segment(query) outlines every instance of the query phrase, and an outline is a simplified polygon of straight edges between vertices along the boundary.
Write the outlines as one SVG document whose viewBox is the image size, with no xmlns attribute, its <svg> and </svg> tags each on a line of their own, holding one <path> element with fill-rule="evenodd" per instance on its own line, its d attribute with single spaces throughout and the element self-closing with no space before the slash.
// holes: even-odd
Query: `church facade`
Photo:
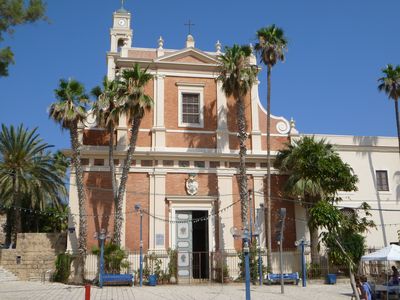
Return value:
<svg viewBox="0 0 400 300">
<path fill-rule="evenodd" d="M 112 79 L 125 68 L 130 68 L 137 62 L 155 76 L 146 87 L 146 93 L 154 99 L 154 108 L 145 114 L 140 130 L 133 162 L 130 170 L 124 205 L 124 225 L 122 244 L 127 250 L 137 250 L 139 246 L 139 217 L 133 210 L 136 203 L 148 212 L 144 221 L 144 249 L 156 250 L 176 247 L 183 231 L 194 232 L 188 238 L 189 244 L 194 245 L 192 236 L 201 237 L 202 251 L 215 251 L 221 249 L 239 249 L 241 242 L 233 238 L 230 229 L 235 226 L 240 227 L 240 208 L 237 178 L 237 169 L 239 164 L 236 122 L 235 100 L 225 96 L 220 83 L 216 81 L 218 64 L 217 57 L 221 52 L 221 45 L 217 41 L 214 52 L 206 52 L 196 48 L 194 38 L 189 34 L 184 49 L 163 49 L 163 39 L 159 39 L 157 48 L 132 48 L 131 14 L 123 9 L 114 13 L 111 31 L 111 46 L 107 56 L 108 68 L 107 77 Z M 92 238 L 94 232 L 104 228 L 112 233 L 113 219 L 113 205 L 108 163 L 108 137 L 103 129 L 97 127 L 94 118 L 81 126 L 80 136 L 83 147 L 81 152 L 85 173 L 84 178 L 87 194 L 87 203 L 89 248 L 98 242 Z M 252 193 L 252 218 L 263 226 L 263 213 L 258 213 L 265 200 L 266 148 L 266 110 L 262 107 L 258 94 L 258 84 L 255 84 L 245 99 L 247 130 L 249 137 L 247 142 L 248 154 L 246 159 L 249 178 L 248 183 Z M 284 118 L 272 116 L 271 149 L 273 155 L 289 140 L 290 122 Z M 124 157 L 129 134 L 129 127 L 125 119 L 121 118 L 116 134 L 117 143 L 115 157 L 118 172 Z M 294 203 L 274 201 L 274 208 L 287 207 L 288 217 L 286 247 L 293 247 L 295 238 L 294 213 Z M 180 228 L 186 226 L 173 221 L 186 218 L 207 220 L 198 229 Z M 70 185 L 70 203 L 72 215 L 78 212 L 76 186 Z M 273 172 L 273 195 L 278 196 L 283 181 L 280 175 Z M 69 238 L 69 249 L 76 249 L 76 240 Z M 77 221 L 70 220 L 76 225 Z"/>
<path fill-rule="evenodd" d="M 131 68 L 135 62 L 155 76 L 144 91 L 155 100 L 153 109 L 147 112 L 142 121 L 133 161 L 129 174 L 123 208 L 124 216 L 122 236 L 122 246 L 128 251 L 138 251 L 140 243 L 139 236 L 140 218 L 134 207 L 139 204 L 146 213 L 143 217 L 143 250 L 163 251 L 172 248 L 184 252 L 208 252 L 240 250 L 242 241 L 233 239 L 230 228 L 241 227 L 239 195 L 237 178 L 239 161 L 236 122 L 235 100 L 225 96 L 218 81 L 218 56 L 221 52 L 221 44 L 217 42 L 213 53 L 196 48 L 194 37 L 188 34 L 184 49 L 166 49 L 161 36 L 156 48 L 140 48 L 132 46 L 131 13 L 122 9 L 113 13 L 113 23 L 110 32 L 110 50 L 107 54 L 107 77 L 113 80 L 124 68 Z M 103 228 L 112 234 L 114 207 L 108 161 L 108 145 L 110 136 L 96 125 L 96 119 L 90 118 L 80 127 L 81 151 L 87 200 L 88 228 L 88 250 L 99 242 L 92 236 Z M 356 208 L 366 196 L 370 200 L 373 208 L 385 206 L 379 195 L 393 199 L 398 199 L 400 161 L 395 159 L 397 149 L 395 139 L 381 139 L 375 143 L 363 143 L 353 137 L 325 136 L 333 143 L 337 143 L 340 154 L 344 160 L 354 166 L 357 174 L 364 174 L 369 159 L 381 165 L 377 170 L 389 170 L 390 194 L 377 192 L 375 167 L 371 167 L 371 176 L 360 176 L 359 192 L 344 195 L 345 205 Z M 248 136 L 246 161 L 250 194 L 250 213 L 253 223 L 264 229 L 265 225 L 264 204 L 266 200 L 266 118 L 267 114 L 260 101 L 257 83 L 245 99 L 245 110 Z M 295 241 L 307 235 L 304 210 L 292 201 L 286 201 L 282 192 L 285 177 L 272 168 L 272 229 L 278 223 L 280 207 L 286 208 L 287 214 L 285 231 L 284 248 L 295 250 Z M 272 157 L 289 142 L 299 136 L 293 122 L 281 117 L 271 116 L 271 151 Z M 116 145 L 114 152 L 118 178 L 126 152 L 130 126 L 123 116 L 115 134 Z M 70 185 L 70 206 L 71 212 L 69 226 L 76 229 L 68 235 L 68 250 L 77 250 L 78 204 L 76 185 Z M 394 239 L 397 230 L 394 226 L 383 242 L 379 225 L 386 223 L 382 213 L 374 212 L 378 229 L 368 241 L 369 245 L 380 246 Z M 260 230 L 261 247 L 266 245 L 264 230 Z M 75 174 L 71 172 L 70 182 L 75 182 Z M 398 203 L 390 202 L 391 208 L 397 208 Z M 273 240 L 273 249 L 277 249 L 277 244 Z M 197 222 L 185 222 L 185 220 L 197 220 Z"/>
</svg>

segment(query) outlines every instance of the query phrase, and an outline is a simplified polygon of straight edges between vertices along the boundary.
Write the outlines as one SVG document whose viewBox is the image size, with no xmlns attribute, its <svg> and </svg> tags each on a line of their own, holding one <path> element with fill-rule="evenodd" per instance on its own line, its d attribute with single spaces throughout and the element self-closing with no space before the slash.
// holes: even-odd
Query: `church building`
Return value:
<svg viewBox="0 0 400 300">
<path fill-rule="evenodd" d="M 123 9 L 114 12 L 110 38 L 110 49 L 107 55 L 107 77 L 113 80 L 121 71 L 138 63 L 155 77 L 144 89 L 154 100 L 153 109 L 145 113 L 140 129 L 133 161 L 129 174 L 123 208 L 124 214 L 122 237 L 122 248 L 131 251 L 138 251 L 140 218 L 134 207 L 138 204 L 147 212 L 143 217 L 143 250 L 161 251 L 170 248 L 177 249 L 179 253 L 228 251 L 241 250 L 241 240 L 234 240 L 230 228 L 241 227 L 239 193 L 237 177 L 239 163 L 235 100 L 225 96 L 218 81 L 218 56 L 221 52 L 221 43 L 216 41 L 215 50 L 211 52 L 196 48 L 195 38 L 189 34 L 181 49 L 164 49 L 164 42 L 161 36 L 155 48 L 134 47 L 131 13 Z M 88 228 L 88 250 L 99 242 L 92 236 L 103 228 L 112 234 L 114 209 L 108 160 L 108 145 L 110 136 L 103 129 L 98 127 L 94 118 L 90 118 L 80 127 L 81 151 L 87 200 Z M 266 200 L 267 149 L 266 134 L 267 113 L 259 99 L 258 82 L 245 98 L 245 110 L 248 136 L 246 161 L 251 205 L 250 213 L 253 223 L 265 229 L 265 219 L 263 205 Z M 286 208 L 287 215 L 283 248 L 296 250 L 295 241 L 305 235 L 304 212 L 300 206 L 290 201 L 284 201 L 282 191 L 285 178 L 272 168 L 272 230 L 278 221 L 280 208 Z M 271 115 L 271 151 L 272 157 L 294 137 L 299 136 L 293 121 Z M 130 126 L 123 116 L 115 134 L 117 144 L 114 152 L 118 178 L 126 151 Z M 75 233 L 69 233 L 68 250 L 77 249 L 78 215 L 78 202 L 76 185 L 70 184 L 70 226 L 75 227 Z M 362 149 L 356 140 L 340 139 L 333 137 L 334 142 L 343 143 L 342 149 L 350 164 L 361 157 L 348 154 L 360 151 L 368 153 L 382 144 L 364 144 Z M 377 152 L 395 154 L 395 144 L 390 139 Z M 260 235 L 262 248 L 266 245 L 264 229 Z M 75 182 L 75 173 L 71 172 L 70 182 Z M 361 163 L 356 166 L 363 170 L 366 166 Z M 199 222 L 179 222 L 193 219 Z M 273 250 L 278 248 L 273 238 Z M 398 157 L 394 168 L 399 169 Z M 376 245 L 382 242 L 377 236 Z M 256 65 L 256 58 L 253 54 L 252 59 Z"/>
</svg>

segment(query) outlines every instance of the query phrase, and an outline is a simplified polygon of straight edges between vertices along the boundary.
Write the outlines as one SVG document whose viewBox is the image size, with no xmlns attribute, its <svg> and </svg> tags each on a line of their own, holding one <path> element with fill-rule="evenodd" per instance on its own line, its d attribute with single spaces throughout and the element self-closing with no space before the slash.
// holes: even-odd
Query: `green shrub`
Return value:
<svg viewBox="0 0 400 300">
<path fill-rule="evenodd" d="M 258 256 L 257 243 L 256 239 L 253 239 L 253 241 L 250 246 L 249 260 L 250 266 L 250 277 L 253 284 L 255 284 L 257 281 L 259 277 L 258 260 Z M 240 271 L 239 278 L 244 280 L 245 276 L 245 268 L 244 253 L 242 252 L 238 252 L 238 256 L 240 260 L 238 264 Z M 263 274 L 267 273 L 266 272 L 266 268 L 263 264 L 263 261 L 261 257 L 261 262 Z"/>
<path fill-rule="evenodd" d="M 120 274 L 122 268 L 129 268 L 129 262 L 126 260 L 127 256 L 124 250 L 119 246 L 113 243 L 106 243 L 104 247 L 104 265 L 105 273 L 112 274 Z M 93 254 L 100 256 L 100 250 L 97 246 L 92 249 Z"/>
<path fill-rule="evenodd" d="M 56 271 L 54 275 L 54 281 L 58 282 L 67 283 L 69 277 L 71 273 L 71 264 L 73 260 L 73 256 L 71 254 L 67 253 L 60 253 L 62 254 L 58 254 L 55 263 Z"/>
</svg>

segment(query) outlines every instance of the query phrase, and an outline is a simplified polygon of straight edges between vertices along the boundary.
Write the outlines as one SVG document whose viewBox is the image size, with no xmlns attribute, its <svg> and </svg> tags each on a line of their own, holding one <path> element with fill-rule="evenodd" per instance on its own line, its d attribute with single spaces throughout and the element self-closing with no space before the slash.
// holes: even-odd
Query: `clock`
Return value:
<svg viewBox="0 0 400 300">
<path fill-rule="evenodd" d="M 120 19 L 118 22 L 118 23 L 120 26 L 124 26 L 125 24 L 125 20 L 124 19 Z"/>
</svg>

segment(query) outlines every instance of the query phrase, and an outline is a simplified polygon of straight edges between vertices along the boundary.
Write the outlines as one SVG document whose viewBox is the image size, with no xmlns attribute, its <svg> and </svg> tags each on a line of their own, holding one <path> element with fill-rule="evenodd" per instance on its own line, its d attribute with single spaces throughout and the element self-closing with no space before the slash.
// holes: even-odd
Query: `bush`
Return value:
<svg viewBox="0 0 400 300">
<path fill-rule="evenodd" d="M 253 284 L 255 284 L 257 281 L 259 277 L 258 262 L 258 256 L 257 243 L 256 239 L 253 239 L 253 241 L 250 246 L 249 260 L 250 264 L 250 277 Z M 242 252 L 238 252 L 238 256 L 240 260 L 238 264 L 240 271 L 239 278 L 244 280 L 245 276 L 245 270 L 244 253 Z M 263 264 L 263 261 L 261 257 L 261 262 L 263 274 L 267 273 L 266 272 L 266 268 Z"/>
<path fill-rule="evenodd" d="M 58 282 L 67 283 L 69 277 L 71 273 L 71 264 L 73 260 L 73 256 L 71 254 L 67 253 L 60 253 L 62 254 L 58 254 L 55 263 L 56 271 L 54 275 L 54 281 Z"/>
<path fill-rule="evenodd" d="M 105 273 L 112 274 L 120 274 L 122 268 L 129 268 L 129 262 L 126 260 L 127 256 L 124 250 L 119 246 L 113 243 L 106 243 L 104 247 L 104 265 Z M 92 249 L 93 254 L 100 256 L 100 250 L 97 246 Z"/>
<path fill-rule="evenodd" d="M 168 268 L 167 267 L 168 273 L 167 271 L 168 281 L 171 277 L 175 277 L 176 280 L 177 276 L 177 250 L 169 248 L 167 251 L 169 259 Z"/>
</svg>

